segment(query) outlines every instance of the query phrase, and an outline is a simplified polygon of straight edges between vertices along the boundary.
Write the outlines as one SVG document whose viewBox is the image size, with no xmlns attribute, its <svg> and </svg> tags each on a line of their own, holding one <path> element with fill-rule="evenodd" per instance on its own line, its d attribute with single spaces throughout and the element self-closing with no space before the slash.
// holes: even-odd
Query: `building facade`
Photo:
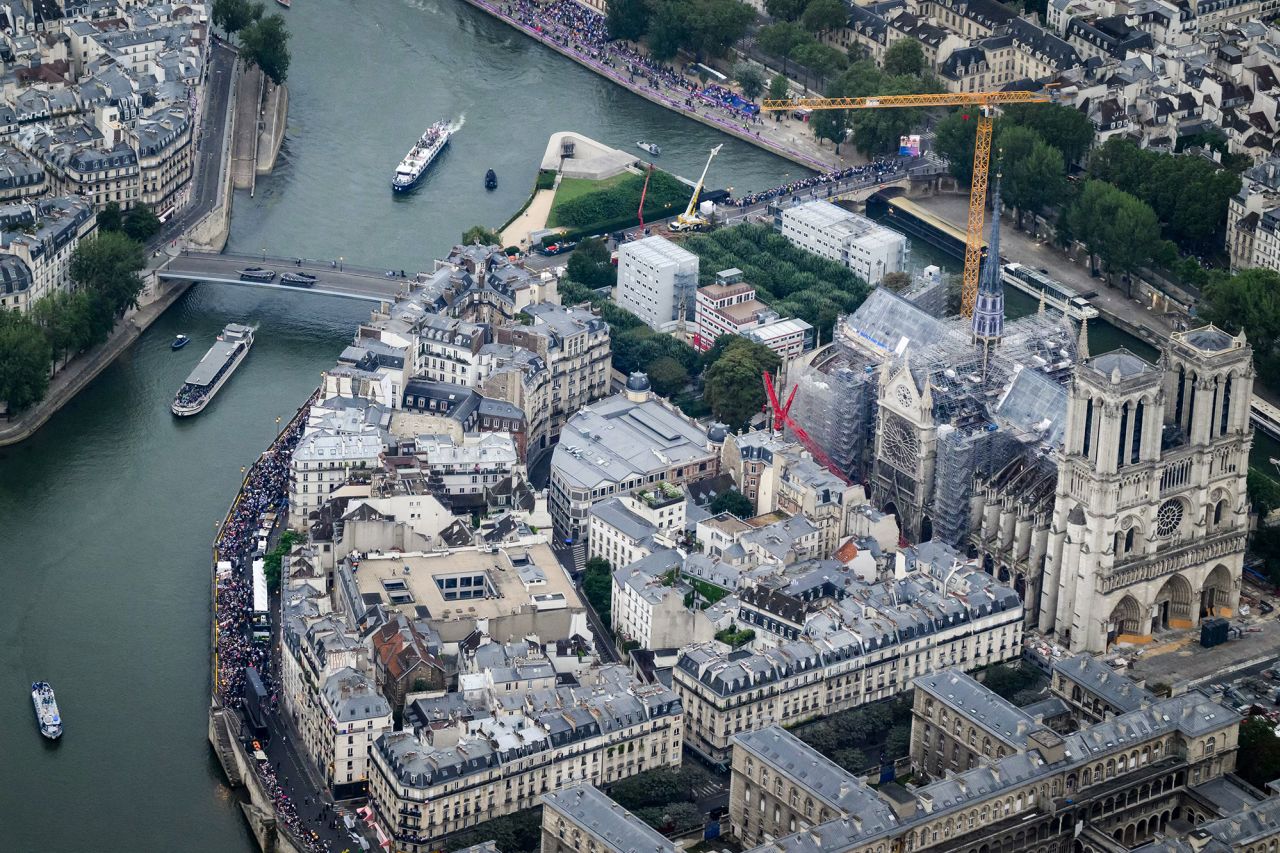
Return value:
<svg viewBox="0 0 1280 853">
<path fill-rule="evenodd" d="M 1103 652 L 1114 640 L 1147 643 L 1158 630 L 1193 628 L 1203 616 L 1232 615 L 1238 603 L 1248 522 L 1248 499 L 1245 485 L 1252 434 L 1250 404 L 1254 374 L 1252 351 L 1242 335 L 1234 337 L 1212 326 L 1173 334 L 1158 367 L 1122 350 L 1089 359 L 1078 368 L 1070 385 L 1066 431 L 1041 594 L 1039 627 L 1076 651 Z"/>
<path fill-rule="evenodd" d="M 699 271 L 699 257 L 658 235 L 622 244 L 619 249 L 618 276 L 615 301 L 657 331 L 670 331 L 684 318 L 692 325 Z"/>
<path fill-rule="evenodd" d="M 819 200 L 784 208 L 781 217 L 780 233 L 797 246 L 844 265 L 872 285 L 878 284 L 886 273 L 903 271 L 906 267 L 907 238 L 898 232 L 881 226 L 871 220 L 843 209 L 827 201 Z"/>
</svg>

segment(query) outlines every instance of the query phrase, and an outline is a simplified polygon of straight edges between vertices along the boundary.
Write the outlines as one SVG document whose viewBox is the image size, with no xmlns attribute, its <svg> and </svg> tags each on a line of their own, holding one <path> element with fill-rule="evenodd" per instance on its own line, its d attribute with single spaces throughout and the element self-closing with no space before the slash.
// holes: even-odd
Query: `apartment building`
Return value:
<svg viewBox="0 0 1280 853">
<path fill-rule="evenodd" d="M 70 277 L 71 258 L 77 246 L 96 231 L 96 219 L 90 206 L 81 198 L 60 196 L 23 204 L 11 204 L 0 207 L 0 260 L 0 308 L 24 310 L 44 296 L 58 291 L 69 292 L 74 284 Z"/>
<path fill-rule="evenodd" d="M 718 762 L 728 759 L 733 735 L 774 724 L 787 726 L 899 694 L 910 687 L 912 679 L 952 665 L 971 670 L 1017 658 L 1021 655 L 1023 608 L 1017 594 L 977 569 L 959 568 L 951 574 L 941 570 L 938 577 L 916 571 L 896 581 L 869 584 L 851 575 L 829 589 L 819 586 L 820 599 L 763 590 L 740 609 L 738 625 L 774 634 L 774 645 L 759 651 L 731 651 L 719 644 L 694 645 L 683 652 L 673 672 L 673 684 L 686 711 L 686 739 L 690 747 Z M 940 627 L 933 616 L 940 612 L 948 614 Z"/>
<path fill-rule="evenodd" d="M 682 316 L 692 325 L 699 271 L 699 257 L 658 235 L 622 244 L 619 250 L 618 273 L 615 301 L 657 331 L 664 332 L 674 329 Z"/>
<path fill-rule="evenodd" d="M 719 337 L 725 335 L 742 336 L 768 347 L 784 358 L 795 357 L 813 348 L 815 341 L 813 327 L 802 319 L 784 318 L 757 299 L 755 287 L 742 281 L 742 272 L 735 268 L 717 272 L 715 283 L 699 288 L 696 297 L 694 347 L 705 352 L 711 348 Z"/>
<path fill-rule="evenodd" d="M 1140 849 L 1142 853 L 1256 849 L 1233 845 L 1211 846 L 1218 838 L 1255 840 L 1280 835 L 1274 817 L 1280 806 L 1226 777 L 1235 767 L 1240 715 L 1195 691 L 1065 736 L 1042 727 L 1029 734 L 1026 748 L 909 788 L 890 782 L 874 790 L 776 725 L 734 739 L 729 814 L 733 834 L 747 849 L 763 853 L 874 853 L 880 851 L 1064 850 L 1071 846 L 1095 850 Z M 993 695 L 980 686 L 973 697 L 976 713 L 966 709 L 950 720 L 967 732 L 969 721 L 979 721 Z M 930 754 L 927 746 L 914 744 L 939 727 L 917 716 L 912 725 L 913 753 Z M 1196 829 L 1174 817 L 1197 821 L 1230 815 L 1234 820 L 1204 822 Z M 934 703 L 938 721 L 944 706 Z"/>
<path fill-rule="evenodd" d="M 624 809 L 591 784 L 583 782 L 542 795 L 543 813 L 541 853 L 637 853 L 642 850 L 646 853 L 677 853 L 678 849 L 673 842 Z"/>
<path fill-rule="evenodd" d="M 408 731 L 386 733 L 375 741 L 370 779 L 370 803 L 378 824 L 399 851 L 418 853 L 439 849 L 442 838 L 490 819 L 536 806 L 542 796 L 581 783 L 604 786 L 652 768 L 680 766 L 683 712 L 675 693 L 660 684 L 641 684 L 621 666 L 612 665 L 583 671 L 575 684 L 531 689 L 520 697 L 489 689 L 414 702 L 414 717 L 429 723 Z"/>
<path fill-rule="evenodd" d="M 347 667 L 334 672 L 325 679 L 318 695 L 320 701 L 306 705 L 299 729 L 309 756 L 320 771 L 331 793 L 340 798 L 363 793 L 369 770 L 369 758 L 372 745 L 377 738 L 392 730 L 392 707 L 377 690 L 373 680 L 363 672 Z"/>
<path fill-rule="evenodd" d="M 544 361 L 550 371 L 548 436 L 553 441 L 570 417 L 584 406 L 608 394 L 612 353 L 610 330 L 606 322 L 585 309 L 568 308 L 552 303 L 537 303 L 526 305 L 522 311 L 533 320 L 529 325 L 507 325 L 496 330 L 495 336 L 498 343 L 509 343 L 533 352 Z"/>
<path fill-rule="evenodd" d="M 173 105 L 148 117 L 136 119 L 129 133 L 129 138 L 136 152 L 139 172 L 139 201 L 162 215 L 172 210 L 177 205 L 177 192 L 190 181 L 192 173 L 192 120 L 189 108 L 184 105 Z"/>
<path fill-rule="evenodd" d="M 592 506 L 589 513 L 588 557 L 606 559 L 613 567 L 621 567 L 650 554 L 656 547 L 673 547 L 684 532 L 687 502 L 684 491 L 663 481 L 628 495 L 620 495 Z"/>
<path fill-rule="evenodd" d="M 362 424 L 348 428 L 320 428 L 306 434 L 301 438 L 291 458 L 289 481 L 289 525 L 298 530 L 305 528 L 310 514 L 326 502 L 333 491 L 346 485 L 355 472 L 372 472 L 387 445 L 385 433 L 373 425 Z"/>
</svg>

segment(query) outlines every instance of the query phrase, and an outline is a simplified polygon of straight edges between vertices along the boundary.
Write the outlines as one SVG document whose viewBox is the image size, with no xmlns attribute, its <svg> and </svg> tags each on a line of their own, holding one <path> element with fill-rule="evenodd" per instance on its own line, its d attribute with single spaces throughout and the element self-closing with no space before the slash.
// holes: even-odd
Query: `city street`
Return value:
<svg viewBox="0 0 1280 853">
<path fill-rule="evenodd" d="M 192 201 L 181 211 L 166 221 L 153 241 L 153 249 L 178 237 L 207 214 L 217 204 L 224 163 L 226 134 L 230 93 L 237 53 L 223 42 L 217 41 L 210 52 L 210 64 L 205 95 L 204 118 L 196 140 L 191 187 Z"/>
</svg>

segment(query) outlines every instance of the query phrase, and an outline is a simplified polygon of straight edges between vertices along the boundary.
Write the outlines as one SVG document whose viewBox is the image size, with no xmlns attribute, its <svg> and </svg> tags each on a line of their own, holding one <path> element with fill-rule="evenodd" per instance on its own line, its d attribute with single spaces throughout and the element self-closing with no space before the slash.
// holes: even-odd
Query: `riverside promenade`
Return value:
<svg viewBox="0 0 1280 853">
<path fill-rule="evenodd" d="M 745 115 L 731 115 L 730 111 L 690 94 L 689 86 L 695 82 L 677 74 L 652 70 L 644 69 L 639 77 L 628 70 L 639 62 L 650 63 L 647 58 L 623 48 L 621 42 L 607 42 L 596 32 L 564 24 L 546 11 L 562 8 L 561 3 L 573 7 L 575 16 L 603 27 L 603 16 L 571 0 L 562 0 L 542 5 L 519 0 L 513 3 L 502 3 L 489 0 L 464 0 L 469 4 L 637 95 L 680 114 L 760 147 L 809 169 L 825 172 L 841 169 L 856 161 L 836 155 L 833 149 L 822 147 L 806 123 L 788 117 L 779 122 L 764 114 L 756 121 Z"/>
</svg>

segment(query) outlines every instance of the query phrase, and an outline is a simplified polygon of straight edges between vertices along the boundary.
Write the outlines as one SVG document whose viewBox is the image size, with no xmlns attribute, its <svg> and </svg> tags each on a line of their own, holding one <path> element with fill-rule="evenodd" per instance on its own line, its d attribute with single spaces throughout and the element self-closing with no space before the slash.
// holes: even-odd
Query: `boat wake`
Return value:
<svg viewBox="0 0 1280 853">
<path fill-rule="evenodd" d="M 466 119 L 465 113 L 462 113 L 457 120 L 449 124 L 449 130 L 451 134 L 456 132 L 462 128 L 465 123 Z"/>
</svg>

